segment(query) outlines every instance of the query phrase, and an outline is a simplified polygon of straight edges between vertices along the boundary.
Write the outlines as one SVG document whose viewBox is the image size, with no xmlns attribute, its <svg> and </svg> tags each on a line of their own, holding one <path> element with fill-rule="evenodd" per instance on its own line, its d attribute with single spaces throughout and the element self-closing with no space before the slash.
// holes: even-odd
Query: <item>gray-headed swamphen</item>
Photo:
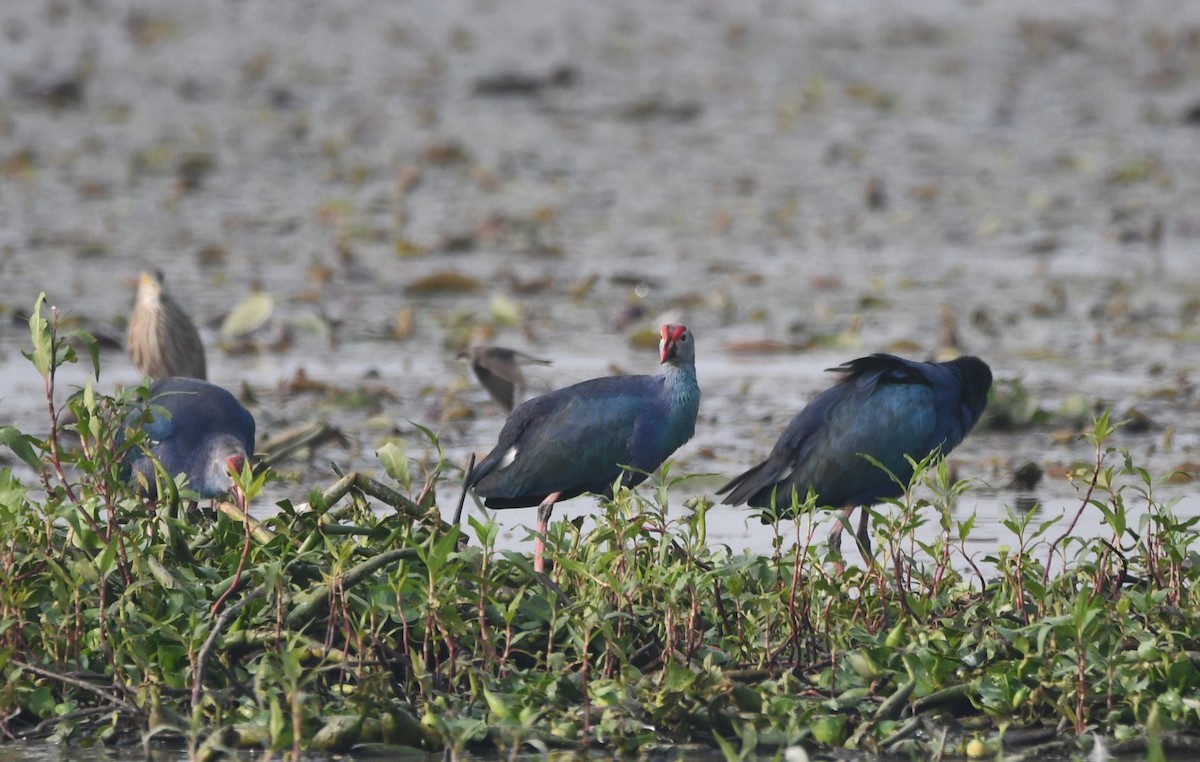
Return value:
<svg viewBox="0 0 1200 762">
<path fill-rule="evenodd" d="M 189 486 L 203 498 L 210 498 L 230 492 L 233 486 L 229 470 L 240 471 L 245 461 L 254 451 L 255 421 L 250 412 L 229 392 L 220 386 L 198 379 L 173 377 L 155 381 L 150 388 L 151 418 L 144 425 L 149 451 L 171 477 L 185 473 Z M 151 459 L 139 450 L 130 455 L 131 474 L 140 489 L 153 497 L 156 493 L 155 467 Z M 137 425 L 143 412 L 139 410 L 131 414 L 127 425 Z"/>
<path fill-rule="evenodd" d="M 684 325 L 664 325 L 661 331 L 659 374 L 591 379 L 529 400 L 514 409 L 501 431 L 495 448 L 475 467 L 468 486 L 493 509 L 539 506 L 534 569 L 544 571 L 544 536 L 554 504 L 588 492 L 611 497 L 614 482 L 621 476 L 625 485 L 636 486 L 693 436 L 700 396 L 695 369 L 694 338 Z"/>
<path fill-rule="evenodd" d="M 156 380 L 175 376 L 206 379 L 206 362 L 204 348 L 196 327 L 180 306 L 166 290 L 162 272 L 155 270 L 141 273 L 134 306 L 127 329 L 127 347 L 136 368 L 144 375 Z"/>
<path fill-rule="evenodd" d="M 496 403 L 510 413 L 524 392 L 525 380 L 521 365 L 528 364 L 550 365 L 551 361 L 542 359 L 511 349 L 495 346 L 479 345 L 463 351 L 459 356 L 469 360 L 471 367 L 481 384 Z"/>
<path fill-rule="evenodd" d="M 816 396 L 788 425 L 766 460 L 737 477 L 717 491 L 726 494 L 723 503 L 775 509 L 787 516 L 794 492 L 802 503 L 811 489 L 817 496 L 817 505 L 845 507 L 847 515 L 855 508 L 902 495 L 904 490 L 887 472 L 907 486 L 914 472 L 905 455 L 919 461 L 938 449 L 945 455 L 962 441 L 984 411 L 993 377 L 987 363 L 969 355 L 941 363 L 914 362 L 884 353 L 853 360 L 830 370 L 843 375 L 835 385 Z M 858 543 L 868 554 L 867 515 L 864 511 L 858 530 Z M 863 456 L 877 460 L 882 468 Z"/>
</svg>

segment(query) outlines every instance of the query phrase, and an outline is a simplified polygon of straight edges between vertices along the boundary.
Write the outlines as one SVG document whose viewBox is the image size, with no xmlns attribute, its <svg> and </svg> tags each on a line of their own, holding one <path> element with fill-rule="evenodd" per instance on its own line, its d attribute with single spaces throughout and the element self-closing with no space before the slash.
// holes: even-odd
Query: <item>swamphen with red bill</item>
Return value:
<svg viewBox="0 0 1200 762">
<path fill-rule="evenodd" d="M 534 566 L 539 572 L 544 570 L 544 538 L 554 503 L 588 493 L 610 497 L 618 476 L 627 487 L 639 484 L 694 434 L 700 396 L 695 369 L 694 338 L 684 325 L 663 325 L 660 344 L 660 372 L 656 375 L 607 377 L 589 380 L 528 400 L 515 409 L 502 429 L 496 447 L 477 465 L 467 485 L 493 509 L 539 506 Z"/>
<path fill-rule="evenodd" d="M 844 506 L 848 517 L 853 508 L 900 496 L 914 473 L 906 455 L 919 462 L 939 447 L 943 456 L 960 443 L 978 420 L 985 407 L 993 376 L 987 364 L 976 357 L 964 356 L 948 362 L 930 363 L 912 361 L 886 354 L 872 354 L 829 370 L 843 375 L 835 385 L 815 397 L 789 424 L 766 460 L 730 481 L 717 494 L 729 492 L 723 503 L 777 509 L 783 516 L 788 514 L 794 492 L 802 503 L 811 489 L 817 496 L 817 505 Z M 858 541 L 865 554 L 870 550 L 865 512 L 858 528 Z"/>
<path fill-rule="evenodd" d="M 189 486 L 203 498 L 211 498 L 231 492 L 234 484 L 229 471 L 240 471 L 245 461 L 254 451 L 255 421 L 250 412 L 229 392 L 220 386 L 199 379 L 173 377 L 155 381 L 149 389 L 150 420 L 144 424 L 149 451 L 171 477 L 185 473 Z M 156 494 L 155 468 L 152 460 L 140 451 L 134 451 L 130 461 L 132 475 L 140 490 L 152 496 Z M 126 426 L 136 426 L 144 412 L 138 409 L 129 418 Z"/>
</svg>

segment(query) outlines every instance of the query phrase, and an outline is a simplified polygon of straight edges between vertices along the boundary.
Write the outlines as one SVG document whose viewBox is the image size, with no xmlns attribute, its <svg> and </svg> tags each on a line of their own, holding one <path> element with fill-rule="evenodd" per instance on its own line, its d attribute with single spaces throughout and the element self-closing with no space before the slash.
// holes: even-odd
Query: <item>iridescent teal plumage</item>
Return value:
<svg viewBox="0 0 1200 762">
<path fill-rule="evenodd" d="M 186 473 L 189 487 L 206 499 L 230 492 L 233 485 L 229 468 L 241 469 L 242 464 L 254 451 L 255 423 L 253 416 L 224 388 L 199 379 L 172 377 L 155 381 L 150 388 L 150 420 L 145 423 L 146 445 L 170 476 Z M 153 461 L 140 450 L 135 450 L 130 457 L 131 476 L 151 495 L 155 494 L 156 479 Z M 127 425 L 134 427 L 144 414 L 141 408 L 130 415 Z"/>
<path fill-rule="evenodd" d="M 543 534 L 553 503 L 587 493 L 611 495 L 613 483 L 620 477 L 631 487 L 641 482 L 694 434 L 700 394 L 695 371 L 693 338 L 684 325 L 663 326 L 660 348 L 661 371 L 655 376 L 608 377 L 590 380 L 529 400 L 516 408 L 508 419 L 493 450 L 478 463 L 468 485 L 493 509 L 540 506 L 539 529 Z M 635 469 L 623 473 L 622 465 Z"/>
<path fill-rule="evenodd" d="M 822 506 L 862 506 L 903 494 L 902 486 L 863 455 L 877 461 L 906 485 L 914 472 L 905 455 L 919 461 L 939 447 L 944 455 L 958 445 L 978 420 L 985 406 L 992 379 L 990 368 L 979 358 L 965 357 L 942 363 L 915 362 L 882 353 L 844 363 L 832 371 L 843 374 L 838 383 L 812 400 L 789 424 L 765 461 L 730 481 L 717 494 L 728 492 L 723 503 L 768 508 L 774 500 L 778 508 L 790 507 L 793 489 L 802 502 L 812 488 Z"/>
</svg>

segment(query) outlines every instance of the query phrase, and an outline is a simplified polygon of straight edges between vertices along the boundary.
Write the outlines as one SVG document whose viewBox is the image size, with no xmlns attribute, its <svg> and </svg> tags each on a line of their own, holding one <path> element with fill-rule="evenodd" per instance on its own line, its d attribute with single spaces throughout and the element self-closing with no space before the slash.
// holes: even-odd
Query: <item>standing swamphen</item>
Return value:
<svg viewBox="0 0 1200 762">
<path fill-rule="evenodd" d="M 210 498 L 230 492 L 233 487 L 230 471 L 239 471 L 254 449 L 255 423 L 253 416 L 225 388 L 197 379 L 173 377 L 155 381 L 150 388 L 151 419 L 144 424 L 149 451 L 172 478 L 181 472 L 186 474 L 189 486 L 203 498 Z M 142 451 L 131 453 L 130 464 L 133 478 L 141 491 L 153 496 L 157 493 L 154 464 Z M 143 412 L 139 410 L 130 415 L 126 425 L 136 426 Z M 167 415 L 152 408 L 161 408 Z"/>
<path fill-rule="evenodd" d="M 621 476 L 626 486 L 638 485 L 693 435 L 700 397 L 694 362 L 694 340 L 685 325 L 665 325 L 661 330 L 659 374 L 593 379 L 528 400 L 513 411 L 501 431 L 495 448 L 477 465 L 467 486 L 484 499 L 487 508 L 498 509 L 539 506 L 534 568 L 543 571 L 544 537 L 554 504 L 588 492 L 611 497 L 614 482 Z"/>
<path fill-rule="evenodd" d="M 141 273 L 134 308 L 130 317 L 127 332 L 127 346 L 135 366 L 144 375 L 156 380 L 175 376 L 206 379 L 206 364 L 204 348 L 197 329 L 185 312 L 166 290 L 162 271 L 155 270 Z"/>
<path fill-rule="evenodd" d="M 993 376 L 987 364 L 975 357 L 967 356 L 941 363 L 916 362 L 885 354 L 876 354 L 847 362 L 829 370 L 843 374 L 837 384 L 818 395 L 791 421 L 765 461 L 730 481 L 717 494 L 729 492 L 722 502 L 733 506 L 744 503 L 761 508 L 778 507 L 785 515 L 794 491 L 802 502 L 811 488 L 816 494 L 819 505 L 844 506 L 848 517 L 853 508 L 900 496 L 914 473 L 906 455 L 920 461 L 940 446 L 943 455 L 957 446 L 976 423 L 986 405 Z M 865 511 L 858 529 L 858 542 L 866 554 L 870 548 Z M 877 460 L 882 469 L 863 456 Z"/>
</svg>

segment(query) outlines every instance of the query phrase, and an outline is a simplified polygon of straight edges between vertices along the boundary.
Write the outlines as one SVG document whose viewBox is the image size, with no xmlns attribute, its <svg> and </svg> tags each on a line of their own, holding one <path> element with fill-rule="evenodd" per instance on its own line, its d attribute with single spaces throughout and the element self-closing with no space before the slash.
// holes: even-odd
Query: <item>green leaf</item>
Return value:
<svg viewBox="0 0 1200 762">
<path fill-rule="evenodd" d="M 959 542 L 965 542 L 973 529 L 976 522 L 977 513 L 973 512 L 969 517 L 959 522 L 958 526 Z"/>
<path fill-rule="evenodd" d="M 436 448 L 440 460 L 444 457 L 443 452 L 437 433 L 430 428 L 410 420 L 409 423 L 422 433 L 428 440 L 430 444 Z"/>
<path fill-rule="evenodd" d="M 99 380 L 100 372 L 100 348 L 98 342 L 90 332 L 81 329 L 73 332 L 70 337 L 84 344 L 92 361 L 95 380 Z"/>
<path fill-rule="evenodd" d="M 18 457 L 32 468 L 40 472 L 41 466 L 40 460 L 32 445 L 39 441 L 21 432 L 13 426 L 0 427 L 0 443 L 9 447 Z"/>
<path fill-rule="evenodd" d="M 263 326 L 269 321 L 273 313 L 274 299 L 269 292 L 254 292 L 227 314 L 220 328 L 220 335 L 227 339 L 233 339 L 246 335 Z"/>
<path fill-rule="evenodd" d="M 401 484 L 406 491 L 410 489 L 411 481 L 408 460 L 402 447 L 393 442 L 388 442 L 376 451 L 377 456 L 386 473 L 392 478 Z"/>
<path fill-rule="evenodd" d="M 32 343 L 34 348 L 31 355 L 26 355 L 33 363 L 41 376 L 45 379 L 49 375 L 53 356 L 52 347 L 52 338 L 48 322 L 41 315 L 41 309 L 45 301 L 45 292 L 41 292 L 36 300 L 33 311 L 29 319 Z"/>
<path fill-rule="evenodd" d="M 285 737 L 285 732 L 291 729 L 285 718 L 282 706 L 278 696 L 271 696 L 269 703 L 268 728 L 272 742 L 278 746 L 282 742 Z"/>
<path fill-rule="evenodd" d="M 521 304 L 503 295 L 499 294 L 492 297 L 489 308 L 494 320 L 503 325 L 518 325 L 522 317 L 522 309 Z"/>
<path fill-rule="evenodd" d="M 739 758 L 738 750 L 731 741 L 724 738 L 718 733 L 714 733 L 713 737 L 719 748 L 726 762 L 738 762 Z"/>
<path fill-rule="evenodd" d="M 480 519 L 474 516 L 468 516 L 467 519 L 469 526 L 474 529 L 481 547 L 485 549 L 492 549 L 495 545 L 496 540 L 499 532 L 499 525 L 494 518 Z"/>
<path fill-rule="evenodd" d="M 662 687 L 664 691 L 679 692 L 686 691 L 696 680 L 696 676 L 691 670 L 684 666 L 672 661 L 666 665 L 665 673 L 663 679 Z"/>
<path fill-rule="evenodd" d="M 110 541 L 106 545 L 103 551 L 97 560 L 97 567 L 102 577 L 107 575 L 111 568 L 116 554 L 118 543 L 114 541 Z"/>
<path fill-rule="evenodd" d="M 490 711 L 501 721 L 509 717 L 511 709 L 510 703 L 511 699 L 506 695 L 493 692 L 486 685 L 481 688 L 482 694 L 487 704 Z"/>
<path fill-rule="evenodd" d="M 56 704 L 53 691 L 48 686 L 41 686 L 25 696 L 23 703 L 26 708 L 37 717 L 42 718 L 54 717 Z"/>
</svg>

